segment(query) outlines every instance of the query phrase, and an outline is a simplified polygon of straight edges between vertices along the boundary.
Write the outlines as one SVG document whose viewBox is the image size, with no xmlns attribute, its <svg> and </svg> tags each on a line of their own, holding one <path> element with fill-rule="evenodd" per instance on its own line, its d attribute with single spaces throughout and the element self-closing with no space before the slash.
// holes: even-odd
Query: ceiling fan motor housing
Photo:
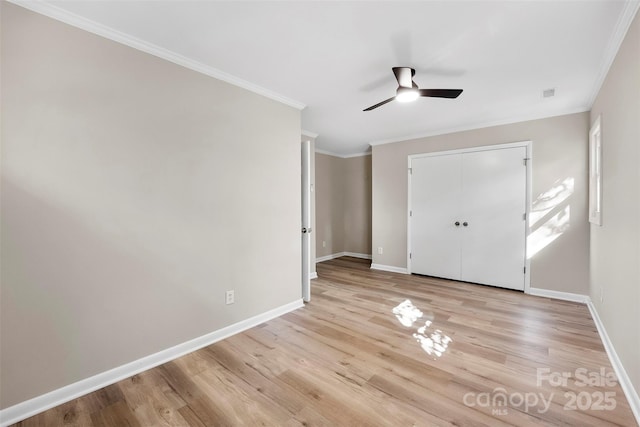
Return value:
<svg viewBox="0 0 640 427">
<path fill-rule="evenodd" d="M 417 87 L 413 81 L 413 76 L 415 76 L 415 69 L 408 67 L 393 67 L 392 69 L 398 83 L 400 87 L 410 88 Z"/>
</svg>

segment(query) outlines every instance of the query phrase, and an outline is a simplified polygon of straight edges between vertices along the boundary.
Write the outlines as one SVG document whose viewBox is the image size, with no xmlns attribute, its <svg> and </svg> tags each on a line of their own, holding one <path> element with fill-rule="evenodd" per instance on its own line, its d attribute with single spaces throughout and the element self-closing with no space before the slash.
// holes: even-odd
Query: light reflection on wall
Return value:
<svg viewBox="0 0 640 427">
<path fill-rule="evenodd" d="M 426 320 L 423 326 L 419 327 L 412 335 L 427 354 L 436 358 L 441 357 L 446 351 L 450 342 L 452 342 L 451 338 L 438 329 L 431 331 L 427 330 L 432 326 L 432 320 Z M 392 309 L 392 312 L 400 323 L 406 327 L 412 327 L 416 321 L 424 316 L 424 313 L 416 307 L 413 304 L 408 298 L 397 306 Z"/>
<path fill-rule="evenodd" d="M 527 242 L 527 258 L 531 258 L 563 234 L 570 227 L 570 210 L 569 199 L 574 191 L 574 177 L 569 177 L 561 181 L 559 179 L 549 190 L 539 195 L 533 203 L 529 218 L 530 233 Z"/>
<path fill-rule="evenodd" d="M 553 216 L 551 218 L 529 235 L 528 246 L 527 250 L 528 258 L 531 258 L 559 237 L 569 228 L 570 220 L 570 207 L 568 204 L 565 208 Z"/>
</svg>

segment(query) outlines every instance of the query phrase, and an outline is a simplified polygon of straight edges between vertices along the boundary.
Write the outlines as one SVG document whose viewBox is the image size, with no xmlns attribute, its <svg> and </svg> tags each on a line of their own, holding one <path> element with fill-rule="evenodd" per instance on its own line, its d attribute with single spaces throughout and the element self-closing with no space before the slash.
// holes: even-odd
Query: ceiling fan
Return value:
<svg viewBox="0 0 640 427">
<path fill-rule="evenodd" d="M 421 97 L 457 98 L 463 91 L 462 89 L 419 89 L 413 80 L 415 73 L 415 69 L 408 67 L 392 67 L 393 72 L 399 85 L 396 92 L 396 96 L 392 97 L 365 109 L 362 111 L 370 111 L 394 100 L 401 102 L 409 102 Z"/>
</svg>

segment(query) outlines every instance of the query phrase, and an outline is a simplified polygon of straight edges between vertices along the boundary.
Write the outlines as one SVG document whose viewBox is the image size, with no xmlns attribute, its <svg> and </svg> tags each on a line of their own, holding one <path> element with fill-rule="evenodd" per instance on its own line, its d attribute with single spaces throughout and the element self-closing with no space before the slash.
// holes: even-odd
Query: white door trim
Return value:
<svg viewBox="0 0 640 427">
<path fill-rule="evenodd" d="M 526 151 L 526 195 L 525 193 L 527 225 L 525 228 L 525 278 L 524 293 L 530 294 L 530 262 L 527 251 L 527 243 L 529 238 L 530 230 L 529 224 L 532 195 L 532 140 L 523 141 L 508 143 L 485 146 L 471 147 L 467 148 L 408 155 L 407 180 L 408 195 L 407 202 L 407 250 L 406 254 L 407 264 L 407 273 L 412 274 L 411 259 L 411 219 L 412 221 L 411 212 L 412 208 L 411 203 L 412 192 L 411 171 L 412 160 L 418 158 L 449 155 L 460 154 L 483 151 L 505 149 L 517 147 L 525 147 Z"/>
<path fill-rule="evenodd" d="M 313 231 L 311 227 L 311 176 L 310 172 L 311 168 L 311 146 L 310 141 L 302 141 L 301 152 L 301 229 L 305 229 L 301 236 L 301 249 L 302 275 L 301 279 L 302 283 L 302 298 L 304 302 L 309 302 L 311 297 L 310 290 L 310 277 L 311 273 L 310 269 L 311 263 L 311 242 L 310 233 Z"/>
</svg>

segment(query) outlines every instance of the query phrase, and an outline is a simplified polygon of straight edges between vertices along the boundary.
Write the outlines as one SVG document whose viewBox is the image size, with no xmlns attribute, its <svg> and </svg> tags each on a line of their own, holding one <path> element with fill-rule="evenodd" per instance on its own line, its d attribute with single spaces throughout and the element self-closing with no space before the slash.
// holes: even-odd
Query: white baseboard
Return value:
<svg viewBox="0 0 640 427">
<path fill-rule="evenodd" d="M 330 260 L 344 256 L 344 252 L 339 252 L 341 253 L 337 253 L 324 256 L 316 258 L 316 263 L 322 262 Z"/>
<path fill-rule="evenodd" d="M 367 254 L 350 252 L 344 252 L 344 256 L 354 257 L 356 258 L 372 260 L 372 256 L 371 254 Z"/>
<path fill-rule="evenodd" d="M 551 290 L 539 288 L 529 288 L 528 294 L 536 296 L 547 297 L 549 298 L 562 300 L 587 304 L 590 300 L 589 296 L 585 295 L 565 292 Z"/>
<path fill-rule="evenodd" d="M 312 279 L 318 278 L 318 276 L 317 272 L 312 272 L 311 274 L 310 272 L 309 278 Z"/>
<path fill-rule="evenodd" d="M 619 383 L 629 403 L 631 409 L 639 425 L 640 425 L 640 398 L 633 385 L 622 363 L 619 358 L 594 305 L 590 297 L 585 295 L 563 292 L 537 288 L 529 288 L 529 295 L 539 296 L 581 303 L 586 304 L 591 314 L 611 364 L 616 374 Z"/>
<path fill-rule="evenodd" d="M 346 256 L 364 259 L 372 259 L 372 258 L 371 254 L 366 254 L 350 252 L 338 252 L 340 253 L 336 253 L 316 258 L 316 262 L 322 262 Z"/>
<path fill-rule="evenodd" d="M 372 269 L 391 272 L 399 273 L 404 274 L 409 274 L 407 268 L 403 268 L 399 267 L 385 265 L 372 263 L 370 268 Z"/>
<path fill-rule="evenodd" d="M 250 318 L 194 339 L 96 375 L 79 381 L 7 408 L 0 411 L 0 426 L 4 427 L 18 422 L 51 408 L 62 404 L 109 385 L 182 356 L 246 330 L 304 306 L 303 300 L 299 299 Z"/>
<path fill-rule="evenodd" d="M 587 305 L 591 314 L 604 346 L 622 389 L 629 403 L 631 409 L 636 419 L 636 421 L 640 426 L 640 398 L 633 385 L 622 363 L 619 358 L 594 305 L 590 298 L 588 298 Z"/>
</svg>

